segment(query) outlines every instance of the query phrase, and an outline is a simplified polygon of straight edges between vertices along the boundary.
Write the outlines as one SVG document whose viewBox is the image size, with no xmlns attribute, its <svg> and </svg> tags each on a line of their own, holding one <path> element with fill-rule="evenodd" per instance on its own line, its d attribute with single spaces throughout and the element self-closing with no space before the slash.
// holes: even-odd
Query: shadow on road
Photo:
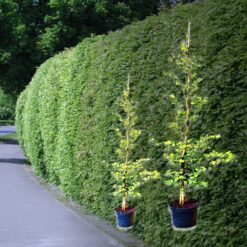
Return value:
<svg viewBox="0 0 247 247">
<path fill-rule="evenodd" d="M 17 140 L 9 139 L 1 139 L 1 136 L 0 139 L 0 144 L 4 144 L 17 145 L 19 144 Z"/>
<path fill-rule="evenodd" d="M 10 134 L 15 133 L 15 131 L 5 130 L 7 131 L 4 130 L 0 130 L 0 135 L 5 134 Z"/>
<path fill-rule="evenodd" d="M 0 158 L 0 163 L 6 163 L 17 164 L 21 165 L 28 164 L 27 160 L 25 159 L 17 159 L 19 158 L 15 159 L 16 158 L 4 159 Z"/>
</svg>

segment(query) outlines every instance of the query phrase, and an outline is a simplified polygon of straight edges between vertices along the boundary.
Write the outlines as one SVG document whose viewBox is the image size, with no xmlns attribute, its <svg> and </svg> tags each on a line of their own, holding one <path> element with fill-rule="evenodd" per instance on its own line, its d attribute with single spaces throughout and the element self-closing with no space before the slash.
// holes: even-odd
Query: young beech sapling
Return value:
<svg viewBox="0 0 247 247">
<path fill-rule="evenodd" d="M 186 39 L 181 45 L 179 54 L 176 59 L 176 67 L 178 72 L 168 74 L 174 80 L 176 87 L 176 94 L 169 95 L 175 107 L 176 111 L 174 122 L 170 126 L 177 133 L 180 139 L 173 141 L 164 141 L 164 156 L 167 160 L 168 168 L 165 173 L 165 183 L 168 185 L 173 185 L 179 187 L 179 205 L 184 206 L 186 198 L 186 191 L 191 187 L 202 187 L 207 186 L 206 181 L 201 180 L 199 175 L 212 167 L 221 163 L 228 163 L 235 157 L 230 151 L 224 152 L 218 152 L 212 148 L 214 140 L 221 137 L 218 135 L 209 135 L 201 136 L 197 139 L 193 138 L 193 130 L 194 125 L 199 119 L 202 106 L 207 103 L 207 99 L 199 95 L 198 83 L 202 81 L 197 75 L 197 71 L 199 67 L 195 60 L 191 55 L 191 25 L 189 21 Z"/>
<path fill-rule="evenodd" d="M 141 195 L 137 190 L 140 185 L 148 180 L 158 178 L 159 175 L 157 171 L 149 171 L 144 168 L 150 160 L 145 158 L 133 159 L 133 151 L 136 145 L 137 140 L 141 134 L 141 131 L 135 128 L 136 123 L 138 119 L 135 113 L 134 106 L 130 98 L 131 91 L 130 86 L 131 81 L 129 74 L 127 82 L 126 87 L 123 92 L 121 101 L 120 106 L 121 106 L 122 114 L 118 114 L 119 121 L 122 124 L 121 131 L 120 128 L 116 129 L 116 133 L 119 139 L 119 147 L 115 150 L 118 157 L 118 162 L 113 163 L 113 176 L 116 182 L 114 186 L 115 190 L 114 195 L 121 198 L 122 202 L 122 210 L 125 211 L 128 206 L 127 201 L 137 197 L 140 197 Z"/>
</svg>

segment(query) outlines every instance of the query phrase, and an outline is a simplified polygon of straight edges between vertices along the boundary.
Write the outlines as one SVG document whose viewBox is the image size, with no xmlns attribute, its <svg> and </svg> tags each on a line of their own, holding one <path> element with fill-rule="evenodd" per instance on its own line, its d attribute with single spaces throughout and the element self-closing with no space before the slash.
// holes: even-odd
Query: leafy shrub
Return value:
<svg viewBox="0 0 247 247">
<path fill-rule="evenodd" d="M 14 120 L 15 116 L 15 101 L 14 97 L 4 93 L 0 88 L 0 120 Z"/>
<path fill-rule="evenodd" d="M 113 113 L 120 111 L 118 103 L 128 72 L 132 75 L 133 93 L 132 97 L 136 104 L 138 120 L 136 127 L 142 131 L 133 154 L 135 158 L 146 157 L 151 158 L 150 169 L 167 170 L 162 148 L 158 149 L 149 142 L 153 138 L 158 141 L 169 140 L 177 134 L 167 126 L 174 119 L 175 109 L 169 97 L 176 89 L 172 80 L 163 72 L 175 69 L 169 58 L 176 50 L 184 36 L 188 20 L 192 22 L 193 53 L 201 59 L 202 68 L 198 76 L 204 79 L 199 86 L 200 94 L 209 100 L 203 108 L 193 133 L 194 137 L 209 135 L 216 133 L 221 135 L 214 148 L 220 152 L 229 150 L 236 155 L 238 162 L 234 164 L 220 164 L 221 168 L 207 174 L 208 187 L 204 190 L 196 192 L 194 197 L 200 199 L 201 207 L 197 229 L 192 232 L 184 234 L 173 232 L 170 225 L 170 217 L 166 207 L 170 196 L 174 191 L 159 181 L 150 182 L 141 188 L 142 197 L 137 204 L 137 216 L 136 233 L 152 246 L 227 246 L 247 246 L 247 223 L 244 219 L 247 199 L 246 183 L 247 179 L 246 162 L 247 106 L 246 98 L 247 66 L 246 55 L 247 51 L 246 40 L 247 4 L 245 0 L 209 0 L 199 3 L 176 6 L 173 10 L 164 12 L 157 17 L 151 17 L 142 22 L 138 22 L 122 30 L 103 36 L 87 39 L 76 47 L 49 60 L 39 68 L 31 83 L 20 97 L 17 108 L 17 122 L 19 137 L 27 155 L 38 173 L 59 184 L 68 196 L 75 198 L 91 211 L 108 219 L 114 220 L 113 178 L 111 174 L 112 164 L 116 159 L 115 149 L 118 143 L 114 130 L 119 127 L 119 121 Z"/>
</svg>

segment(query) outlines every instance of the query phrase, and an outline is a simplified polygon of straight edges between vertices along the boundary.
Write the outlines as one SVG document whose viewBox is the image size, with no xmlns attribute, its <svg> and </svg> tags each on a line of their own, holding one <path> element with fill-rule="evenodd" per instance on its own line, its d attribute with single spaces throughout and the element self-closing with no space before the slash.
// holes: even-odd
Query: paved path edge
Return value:
<svg viewBox="0 0 247 247">
<path fill-rule="evenodd" d="M 29 176 L 37 183 L 48 193 L 50 194 L 65 207 L 70 209 L 74 213 L 78 215 L 91 224 L 99 230 L 110 236 L 119 242 L 127 247 L 149 247 L 131 233 L 121 232 L 119 231 L 108 222 L 105 220 L 97 216 L 90 213 L 86 210 L 79 204 L 67 198 L 63 193 L 60 188 L 53 184 L 49 184 L 46 180 L 41 177 L 37 176 L 36 175 L 31 165 L 25 165 L 25 169 Z"/>
</svg>

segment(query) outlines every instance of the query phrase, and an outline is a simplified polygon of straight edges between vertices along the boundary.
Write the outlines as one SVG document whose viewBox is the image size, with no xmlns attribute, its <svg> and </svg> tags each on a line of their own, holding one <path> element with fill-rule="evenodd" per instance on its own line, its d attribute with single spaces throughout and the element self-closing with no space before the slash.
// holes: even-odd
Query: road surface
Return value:
<svg viewBox="0 0 247 247">
<path fill-rule="evenodd" d="M 115 238 L 101 230 L 89 222 L 83 219 L 83 217 L 61 203 L 51 194 L 44 189 L 27 171 L 25 163 L 25 158 L 20 148 L 17 144 L 0 144 L 0 247 L 121 247 L 126 246 L 121 243 Z M 5 127 L 0 127 L 0 135 L 3 135 L 15 132 L 15 128 L 9 126 Z"/>
</svg>

